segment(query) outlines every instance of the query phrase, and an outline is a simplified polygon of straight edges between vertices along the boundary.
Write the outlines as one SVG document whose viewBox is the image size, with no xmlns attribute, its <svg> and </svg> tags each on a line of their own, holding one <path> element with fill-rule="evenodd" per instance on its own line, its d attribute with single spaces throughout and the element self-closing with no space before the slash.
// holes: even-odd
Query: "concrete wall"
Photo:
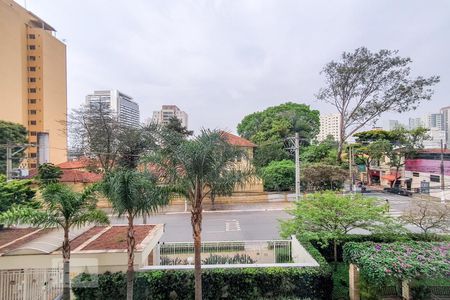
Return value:
<svg viewBox="0 0 450 300">
<path fill-rule="evenodd" d="M 309 253 L 300 243 L 296 238 L 294 235 L 290 237 L 292 238 L 291 244 L 292 258 L 294 263 L 302 263 L 315 264 L 316 266 L 320 266 L 317 262 Z"/>
</svg>

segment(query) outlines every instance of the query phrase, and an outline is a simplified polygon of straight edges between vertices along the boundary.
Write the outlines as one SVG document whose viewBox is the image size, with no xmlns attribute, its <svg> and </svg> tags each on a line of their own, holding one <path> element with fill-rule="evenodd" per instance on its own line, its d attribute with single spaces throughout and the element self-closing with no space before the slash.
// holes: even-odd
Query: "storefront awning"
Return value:
<svg viewBox="0 0 450 300">
<path fill-rule="evenodd" d="M 400 176 L 393 174 L 389 174 L 381 177 L 383 178 L 381 179 L 384 179 L 389 181 L 393 181 L 399 178 Z"/>
</svg>

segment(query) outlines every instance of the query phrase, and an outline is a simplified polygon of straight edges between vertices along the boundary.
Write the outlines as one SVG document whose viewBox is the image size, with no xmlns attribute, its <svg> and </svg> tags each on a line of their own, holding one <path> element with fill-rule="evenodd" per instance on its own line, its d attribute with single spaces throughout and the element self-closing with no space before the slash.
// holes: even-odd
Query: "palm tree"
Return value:
<svg viewBox="0 0 450 300">
<path fill-rule="evenodd" d="M 226 195 L 230 195 L 238 184 L 244 184 L 251 175 L 250 169 L 236 162 L 238 158 L 246 154 L 239 149 L 230 145 L 226 140 L 222 131 L 214 130 L 202 130 L 200 135 L 191 140 L 186 140 L 178 144 L 173 144 L 175 148 L 165 152 L 171 154 L 166 157 L 159 158 L 161 168 L 167 172 L 166 176 L 169 180 L 176 188 L 176 190 L 188 199 L 191 205 L 191 223 L 193 232 L 195 259 L 195 299 L 202 300 L 201 263 L 201 239 L 202 217 L 202 205 L 203 201 L 206 197 Z"/>
<path fill-rule="evenodd" d="M 70 299 L 70 259 L 71 251 L 69 237 L 70 229 L 76 226 L 83 226 L 89 223 L 108 224 L 109 222 L 107 215 L 103 211 L 96 209 L 96 204 L 97 200 L 93 194 L 94 188 L 92 185 L 81 192 L 76 192 L 67 186 L 57 183 L 50 183 L 42 190 L 42 209 L 38 210 L 26 207 L 14 207 L 0 215 L 1 222 L 5 222 L 9 225 L 18 223 L 29 224 L 33 226 L 48 228 L 55 227 L 64 229 L 64 238 L 62 246 L 63 266 L 63 299 L 67 300 Z"/>
<path fill-rule="evenodd" d="M 103 193 L 110 201 L 114 210 L 120 217 L 125 215 L 128 220 L 127 249 L 128 258 L 127 277 L 127 300 L 133 300 L 134 265 L 135 238 L 134 235 L 134 217 L 147 215 L 155 212 L 163 206 L 168 204 L 169 196 L 168 188 L 159 185 L 156 176 L 150 174 L 128 169 L 117 169 L 107 174 L 100 186 Z"/>
</svg>

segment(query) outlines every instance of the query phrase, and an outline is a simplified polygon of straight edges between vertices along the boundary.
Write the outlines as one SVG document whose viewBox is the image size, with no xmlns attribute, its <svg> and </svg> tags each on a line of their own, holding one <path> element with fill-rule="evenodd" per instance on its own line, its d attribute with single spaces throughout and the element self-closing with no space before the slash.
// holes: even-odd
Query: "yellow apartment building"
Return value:
<svg viewBox="0 0 450 300">
<path fill-rule="evenodd" d="M 49 162 L 57 164 L 67 160 L 67 136 L 65 128 L 67 108 L 66 45 L 55 37 L 55 29 L 41 19 L 12 0 L 0 0 L 0 120 L 23 124 L 28 130 L 28 140 L 30 144 L 37 144 L 37 140 L 41 133 L 48 133 L 48 142 L 45 146 L 46 149 L 39 149 L 41 153 L 45 152 Z M 28 147 L 26 164 L 31 168 L 37 167 L 38 160 L 38 146 Z"/>
</svg>

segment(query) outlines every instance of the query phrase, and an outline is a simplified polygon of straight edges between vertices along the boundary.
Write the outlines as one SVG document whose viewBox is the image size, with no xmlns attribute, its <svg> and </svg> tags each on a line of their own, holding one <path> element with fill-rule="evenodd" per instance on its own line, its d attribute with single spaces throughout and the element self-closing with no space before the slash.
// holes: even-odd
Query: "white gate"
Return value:
<svg viewBox="0 0 450 300">
<path fill-rule="evenodd" d="M 61 269 L 53 268 L 48 268 L 44 269 L 24 269 L 4 270 L 0 270 L 0 299 L 9 300 L 52 300 L 62 293 L 62 277 L 63 273 Z"/>
</svg>

